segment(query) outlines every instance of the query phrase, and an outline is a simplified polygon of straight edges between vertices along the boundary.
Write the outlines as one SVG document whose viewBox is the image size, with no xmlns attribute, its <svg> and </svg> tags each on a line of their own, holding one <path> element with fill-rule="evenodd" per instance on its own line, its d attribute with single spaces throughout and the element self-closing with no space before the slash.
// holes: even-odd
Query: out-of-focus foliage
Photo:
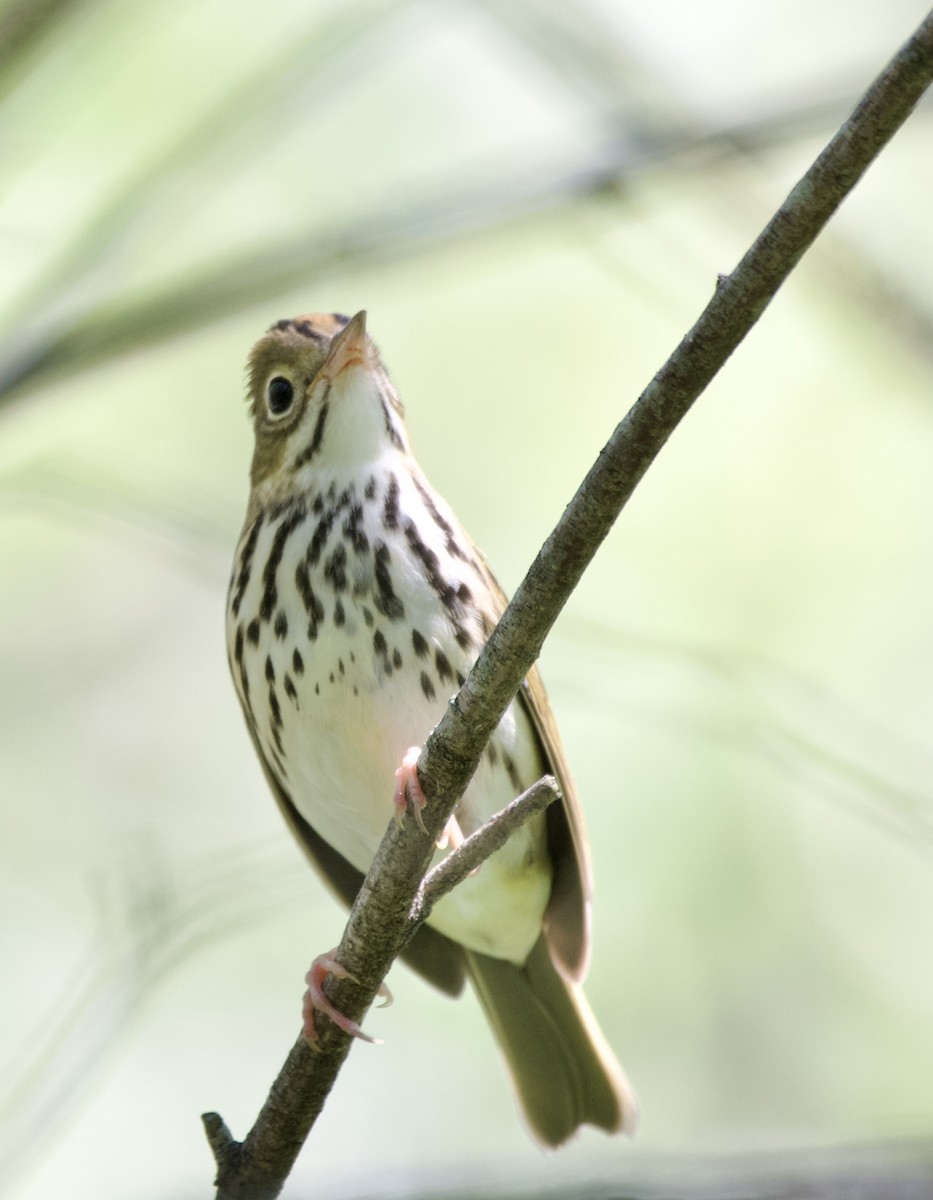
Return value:
<svg viewBox="0 0 933 1200">
<path fill-rule="evenodd" d="M 241 397 L 245 352 L 272 320 L 301 311 L 365 309 L 404 398 L 419 459 L 512 587 L 606 436 L 865 84 L 925 11 L 921 4 L 640 4 L 630 0 L 218 4 L 214 1 L 19 3 L 0 5 L 0 786 L 4 968 L 0 978 L 0 1186 L 22 1198 L 204 1195 L 212 1169 L 196 1116 L 214 1106 L 243 1133 L 296 1032 L 303 969 L 338 937 L 342 916 L 291 846 L 259 774 L 226 676 L 222 630 L 227 568 L 245 502 L 250 437 Z M 472 998 L 453 1005 L 399 969 L 391 979 L 397 1005 L 368 1019 L 387 1045 L 356 1049 L 294 1180 L 316 1194 L 494 1177 L 552 1181 L 651 1170 L 658 1156 L 921 1135 L 933 1120 L 927 1065 L 933 1058 L 933 747 L 933 423 L 930 106 L 920 107 L 646 478 L 547 646 L 543 664 L 587 808 L 597 877 L 595 953 L 587 992 L 642 1096 L 645 1122 L 636 1148 L 589 1135 L 545 1162 L 520 1128 L 489 1036 Z"/>
</svg>

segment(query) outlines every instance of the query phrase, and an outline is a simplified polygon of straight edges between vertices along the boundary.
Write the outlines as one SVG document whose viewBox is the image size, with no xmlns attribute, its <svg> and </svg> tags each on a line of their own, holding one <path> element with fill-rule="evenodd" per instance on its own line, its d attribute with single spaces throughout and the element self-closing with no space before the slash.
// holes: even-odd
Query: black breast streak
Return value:
<svg viewBox="0 0 933 1200">
<path fill-rule="evenodd" d="M 454 529 L 438 509 L 431 491 L 418 476 L 413 474 L 412 478 L 416 488 L 431 518 L 445 536 L 445 548 L 450 555 L 463 561 L 468 561 L 468 556 L 456 540 Z"/>
<path fill-rule="evenodd" d="M 238 616 L 244 594 L 250 578 L 252 560 L 258 540 L 261 528 L 265 518 L 265 512 L 261 511 L 250 529 L 240 555 L 239 568 L 236 578 L 235 590 L 231 607 L 234 616 Z"/>
<path fill-rule="evenodd" d="M 394 474 L 390 474 L 389 482 L 386 492 L 383 508 L 383 525 L 388 530 L 395 530 L 398 526 L 400 513 L 399 506 L 399 488 L 398 479 Z"/>
<path fill-rule="evenodd" d="M 389 657 L 388 647 L 386 639 L 381 630 L 376 629 L 373 635 L 373 647 L 374 655 L 386 676 L 391 676 L 394 669 Z"/>
<path fill-rule="evenodd" d="M 234 680 L 247 724 L 258 747 L 259 744 L 258 727 L 252 707 L 249 682 L 245 661 L 243 655 L 243 633 L 242 626 L 238 626 L 233 657 L 236 663 L 236 671 Z"/>
<path fill-rule="evenodd" d="M 312 566 L 317 564 L 329 537 L 336 515 L 335 510 L 331 509 L 322 514 L 313 532 L 306 556 L 308 565 Z"/>
<path fill-rule="evenodd" d="M 352 549 L 358 556 L 363 554 L 367 551 L 369 544 L 368 538 L 362 527 L 363 521 L 363 505 L 356 501 L 351 508 L 349 513 L 342 526 L 343 532 L 350 543 Z"/>
<path fill-rule="evenodd" d="M 398 620 L 405 616 L 404 604 L 394 591 L 390 569 L 391 553 L 385 542 L 378 541 L 374 550 L 374 568 L 375 584 L 374 603 L 377 610 L 391 620 Z"/>
<path fill-rule="evenodd" d="M 460 590 L 447 581 L 440 572 L 438 555 L 423 542 L 413 521 L 406 520 L 404 530 L 406 539 L 413 553 L 421 562 L 426 579 L 449 615 L 457 642 L 464 650 L 472 646 L 472 639 L 463 624 L 465 609 Z M 465 595 L 470 595 L 468 588 Z"/>
<path fill-rule="evenodd" d="M 409 519 L 405 521 L 404 532 L 410 548 L 422 565 L 426 579 L 447 612 L 456 642 L 464 651 L 474 648 L 474 639 L 464 623 L 468 606 L 472 607 L 472 593 L 466 584 L 460 583 L 456 588 L 441 575 L 438 555 L 422 541 L 415 523 Z"/>
<path fill-rule="evenodd" d="M 276 734 L 283 724 L 282 719 L 281 710 L 274 684 L 270 684 L 268 695 L 268 700 L 272 721 L 273 729 Z M 274 737 L 280 753 L 282 749 L 280 736 Z"/>
<path fill-rule="evenodd" d="M 511 785 L 515 790 L 516 794 L 520 794 L 524 788 L 515 763 L 510 754 L 503 752 L 502 756 L 502 760 Z"/>
<path fill-rule="evenodd" d="M 263 594 L 260 607 L 260 616 L 263 621 L 270 621 L 278 601 L 277 574 L 287 541 L 306 519 L 307 511 L 306 506 L 302 503 L 294 506 L 283 519 L 276 530 L 266 563 L 263 570 Z"/>
<path fill-rule="evenodd" d="M 346 590 L 348 584 L 348 580 L 346 568 L 347 564 L 347 553 L 345 544 L 341 541 L 335 548 L 324 567 L 324 578 L 328 581 L 335 592 L 340 592 Z"/>
<path fill-rule="evenodd" d="M 313 641 L 317 636 L 318 626 L 324 615 L 324 607 L 314 590 L 311 582 L 307 562 L 304 558 L 299 563 L 296 569 L 295 580 L 297 588 L 309 618 L 308 636 Z M 295 654 L 299 654 L 296 649 Z"/>
<path fill-rule="evenodd" d="M 274 687 L 270 686 L 268 700 L 270 711 L 270 718 L 269 731 L 273 747 L 270 751 L 279 769 L 284 771 L 284 748 L 281 730 L 282 724 L 282 717 L 278 699 Z"/>
<path fill-rule="evenodd" d="M 352 485 L 344 490 L 336 500 L 336 487 L 332 481 L 327 491 L 326 498 L 330 505 L 321 514 L 313 533 L 308 549 L 307 558 L 310 567 L 317 564 L 325 548 L 335 522 L 342 511 L 356 506 L 356 492 Z M 318 495 L 313 504 L 313 509 L 317 514 L 319 499 L 322 511 L 324 509 L 324 500 Z"/>
</svg>

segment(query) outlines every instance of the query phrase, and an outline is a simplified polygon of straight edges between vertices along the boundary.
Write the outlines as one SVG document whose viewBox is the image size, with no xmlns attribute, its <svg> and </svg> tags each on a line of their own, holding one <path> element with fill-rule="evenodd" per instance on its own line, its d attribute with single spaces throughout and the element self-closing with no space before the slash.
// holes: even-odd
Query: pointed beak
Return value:
<svg viewBox="0 0 933 1200">
<path fill-rule="evenodd" d="M 353 317 L 339 334 L 332 341 L 327 358 L 319 376 L 332 382 L 344 371 L 354 366 L 369 366 L 369 359 L 366 329 L 366 311 L 362 310 Z"/>
</svg>

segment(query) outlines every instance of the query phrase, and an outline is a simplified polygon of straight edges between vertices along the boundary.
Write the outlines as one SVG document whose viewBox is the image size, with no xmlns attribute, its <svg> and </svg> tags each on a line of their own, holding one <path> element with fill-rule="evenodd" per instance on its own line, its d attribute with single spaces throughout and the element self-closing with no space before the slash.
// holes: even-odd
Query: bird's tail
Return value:
<svg viewBox="0 0 933 1200">
<path fill-rule="evenodd" d="M 566 980 L 553 965 L 543 933 L 523 967 L 471 951 L 465 952 L 469 975 L 507 1062 L 519 1103 L 534 1134 L 549 1147 L 562 1144 L 582 1125 L 589 1124 L 611 1132 L 635 1133 L 638 1122 L 638 1104 L 634 1093 L 597 1024 L 579 985 Z"/>
</svg>

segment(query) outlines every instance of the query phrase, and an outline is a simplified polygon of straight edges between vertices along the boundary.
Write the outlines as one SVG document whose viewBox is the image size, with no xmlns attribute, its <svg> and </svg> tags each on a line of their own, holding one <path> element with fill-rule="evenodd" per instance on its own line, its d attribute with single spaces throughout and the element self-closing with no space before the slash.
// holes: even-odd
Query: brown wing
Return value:
<svg viewBox="0 0 933 1200">
<path fill-rule="evenodd" d="M 546 813 L 548 838 L 554 873 L 551 895 L 545 915 L 544 926 L 547 945 L 562 970 L 571 980 L 580 981 L 586 975 L 590 944 L 590 903 L 592 888 L 590 859 L 582 809 L 550 704 L 537 667 L 532 666 L 517 697 L 533 723 L 548 770 L 558 779 L 563 795 L 563 804 L 551 804 Z M 478 555 L 491 589 L 500 603 L 499 616 L 506 606 L 507 598 L 483 559 Z"/>
<path fill-rule="evenodd" d="M 364 878 L 363 874 L 354 867 L 314 830 L 297 809 L 287 792 L 269 768 L 251 726 L 247 722 L 258 756 L 269 785 L 293 834 L 325 881 L 340 900 L 349 907 L 355 899 Z M 464 954 L 460 946 L 425 924 L 418 931 L 400 956 L 405 963 L 428 982 L 451 996 L 458 996 L 463 989 L 465 978 Z"/>
</svg>

